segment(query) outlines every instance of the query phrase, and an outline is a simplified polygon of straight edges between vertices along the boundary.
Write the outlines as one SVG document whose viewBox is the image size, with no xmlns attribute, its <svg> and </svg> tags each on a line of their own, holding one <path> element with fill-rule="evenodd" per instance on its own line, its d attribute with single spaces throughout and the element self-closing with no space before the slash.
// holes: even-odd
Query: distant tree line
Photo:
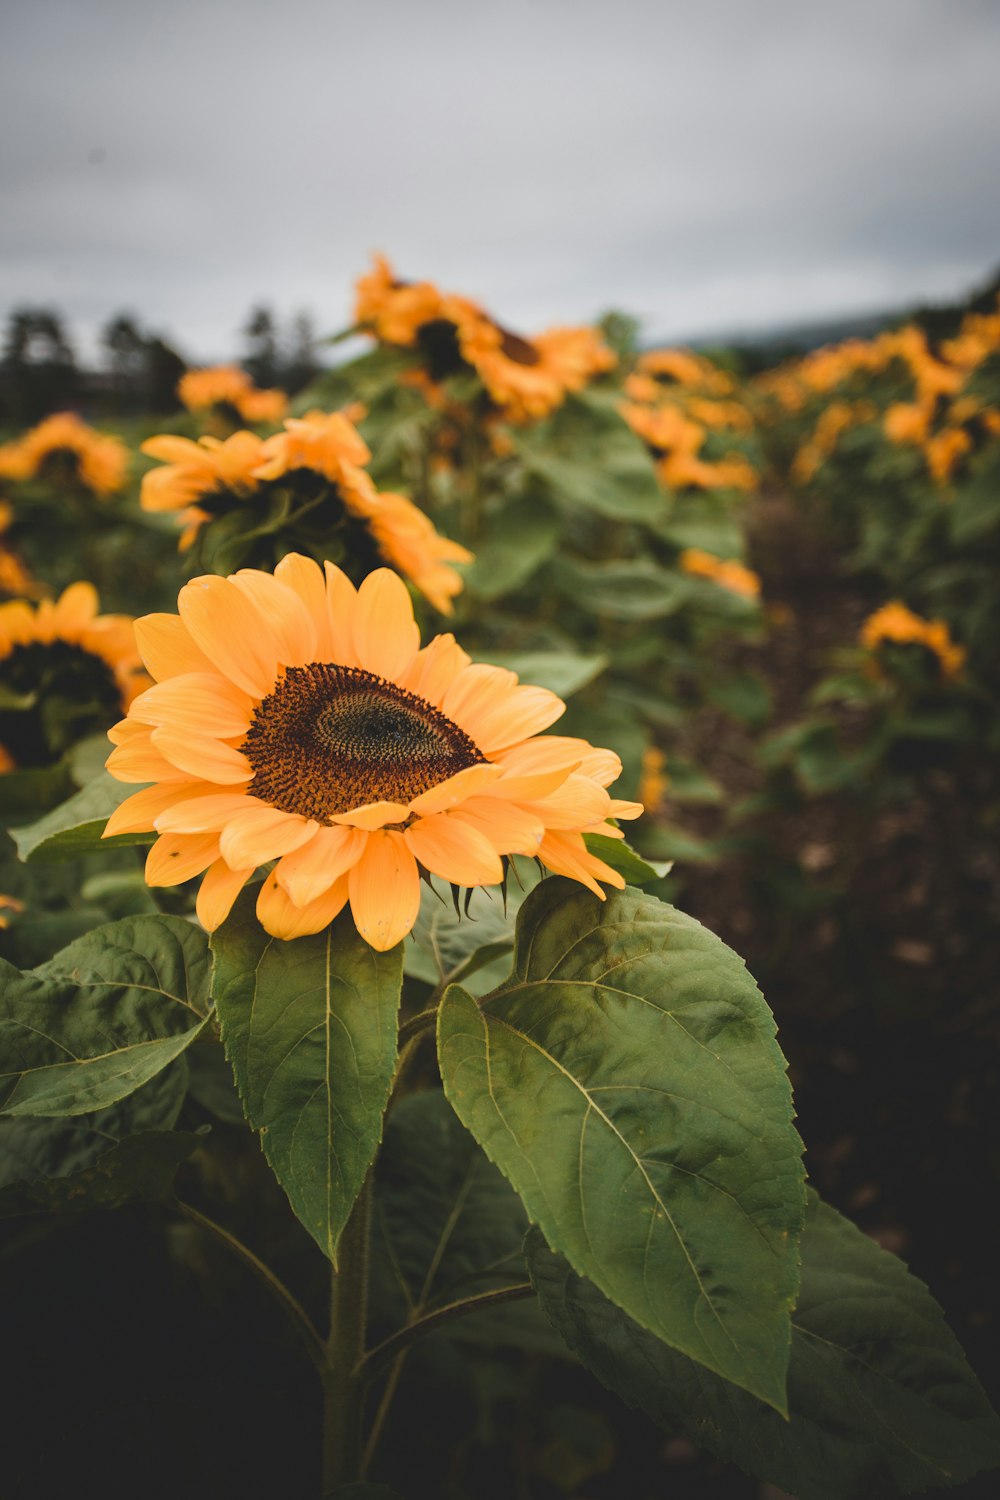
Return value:
<svg viewBox="0 0 1000 1500">
<path fill-rule="evenodd" d="M 34 424 L 53 411 L 73 409 L 94 420 L 143 415 L 166 416 L 180 409 L 175 387 L 189 364 L 163 337 L 144 329 L 135 314 L 123 311 L 112 316 L 101 331 L 99 360 L 96 369 L 80 364 L 61 312 L 51 307 L 23 306 L 13 309 L 7 320 L 0 356 L 0 427 L 11 430 Z M 293 394 L 305 387 L 319 371 L 314 326 L 308 313 L 299 312 L 283 327 L 270 308 L 262 303 L 252 309 L 241 331 L 243 367 L 259 387 L 278 386 Z"/>
</svg>

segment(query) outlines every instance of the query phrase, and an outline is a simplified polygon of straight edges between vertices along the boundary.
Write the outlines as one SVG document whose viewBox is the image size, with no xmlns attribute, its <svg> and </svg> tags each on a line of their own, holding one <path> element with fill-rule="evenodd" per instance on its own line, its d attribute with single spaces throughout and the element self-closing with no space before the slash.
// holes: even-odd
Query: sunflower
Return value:
<svg viewBox="0 0 1000 1500">
<path fill-rule="evenodd" d="M 4 768 L 43 766 L 56 761 L 67 747 L 86 734 L 103 731 L 149 684 L 137 651 L 131 618 L 121 615 L 98 615 L 99 599 L 91 583 L 79 582 L 70 585 L 57 601 L 44 600 L 35 607 L 20 599 L 0 605 L 0 741 L 5 753 Z"/>
<path fill-rule="evenodd" d="M 950 678 L 958 676 L 966 660 L 967 651 L 952 640 L 947 623 L 942 619 L 928 620 L 918 615 L 900 601 L 894 600 L 881 607 L 864 621 L 859 636 L 861 644 L 874 653 L 886 642 L 899 645 L 912 644 L 922 646 L 936 657 L 943 676 Z"/>
<path fill-rule="evenodd" d="M 463 359 L 476 370 L 491 398 L 514 423 L 543 419 L 562 404 L 568 394 L 582 389 L 593 377 L 614 367 L 617 358 L 593 329 L 586 327 L 556 328 L 540 334 L 529 340 L 507 330 L 487 317 L 469 318 L 459 324 L 459 345 Z"/>
<path fill-rule="evenodd" d="M 177 396 L 190 411 L 196 412 L 221 408 L 229 411 L 242 421 L 256 423 L 273 423 L 282 420 L 287 410 L 287 398 L 284 392 L 276 389 L 258 389 L 243 370 L 235 366 L 220 366 L 188 371 L 180 380 L 177 387 Z"/>
<path fill-rule="evenodd" d="M 357 280 L 356 287 L 355 322 L 386 342 L 403 347 L 413 347 L 417 344 L 419 331 L 442 316 L 444 296 L 433 283 L 427 281 L 412 283 L 397 279 L 385 255 L 375 254 L 373 271 Z"/>
<path fill-rule="evenodd" d="M 283 431 L 266 440 L 242 431 L 223 441 L 205 436 L 197 442 L 167 435 L 148 440 L 141 451 L 165 461 L 165 468 L 148 472 L 142 483 L 141 505 L 151 511 L 182 510 L 187 526 L 181 537 L 182 551 L 191 546 L 200 528 L 215 516 L 255 498 L 265 507 L 278 486 L 300 491 L 303 508 L 330 502 L 344 515 L 363 526 L 364 551 L 400 570 L 442 613 L 451 613 L 451 601 L 464 585 L 452 564 L 472 561 L 471 552 L 439 534 L 428 517 L 404 495 L 378 491 L 363 465 L 371 458 L 369 448 L 344 413 L 311 412 L 302 419 L 286 419 Z M 335 514 L 328 517 L 331 527 L 338 521 Z"/>
<path fill-rule="evenodd" d="M 15 480 L 28 480 L 49 473 L 68 472 L 73 478 L 99 498 L 104 499 L 122 489 L 128 478 L 128 452 L 123 442 L 117 437 L 97 432 L 73 413 L 59 413 L 47 418 L 15 442 L 0 448 L 0 475 Z"/>
<path fill-rule="evenodd" d="M 140 695 L 114 731 L 108 769 L 122 781 L 149 784 L 113 813 L 105 834 L 155 830 L 159 835 L 146 864 L 146 879 L 152 885 L 175 885 L 202 874 L 197 913 L 209 931 L 225 920 L 239 891 L 258 867 L 276 861 L 260 888 L 256 912 L 266 931 L 283 940 L 322 930 L 349 901 L 359 933 L 376 950 L 391 948 L 413 928 L 424 873 L 464 887 L 502 883 L 506 855 L 527 854 L 603 896 L 599 881 L 621 887 L 622 877 L 587 849 L 584 833 L 619 834 L 609 819 L 639 816 L 641 805 L 613 800 L 606 789 L 622 769 L 617 756 L 581 740 L 541 734 L 564 712 L 562 700 L 543 688 L 521 685 L 513 671 L 472 662 L 451 635 L 438 635 L 421 649 L 409 594 L 399 576 L 384 568 L 369 575 L 357 591 L 342 570 L 290 553 L 271 574 L 250 570 L 195 579 L 180 591 L 177 615 L 149 615 L 135 624 L 140 651 L 157 685 Z"/>
</svg>

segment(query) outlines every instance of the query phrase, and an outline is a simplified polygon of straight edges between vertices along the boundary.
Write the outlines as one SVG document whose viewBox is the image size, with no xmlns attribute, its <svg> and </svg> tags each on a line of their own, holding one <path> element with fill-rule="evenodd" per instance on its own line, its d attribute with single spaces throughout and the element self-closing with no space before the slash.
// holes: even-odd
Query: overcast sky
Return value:
<svg viewBox="0 0 1000 1500">
<path fill-rule="evenodd" d="M 408 278 L 429 277 L 480 299 L 509 325 L 529 332 L 550 323 L 587 320 L 611 305 L 633 310 L 658 337 L 747 328 L 954 295 L 981 281 L 1000 260 L 1000 3 L 972 0 L 488 0 L 4 0 L 0 62 L 0 316 L 16 303 L 51 303 L 64 310 L 83 347 L 112 312 L 128 308 L 194 359 L 234 354 L 250 303 L 265 299 L 286 315 L 305 306 L 325 331 L 345 324 L 353 281 L 380 247 Z"/>
</svg>

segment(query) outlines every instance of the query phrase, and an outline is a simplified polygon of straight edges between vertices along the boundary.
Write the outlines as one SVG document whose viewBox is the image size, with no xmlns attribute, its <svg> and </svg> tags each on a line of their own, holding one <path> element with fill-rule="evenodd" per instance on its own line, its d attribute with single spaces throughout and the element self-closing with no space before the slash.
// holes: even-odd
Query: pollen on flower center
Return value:
<svg viewBox="0 0 1000 1500">
<path fill-rule="evenodd" d="M 325 822 L 335 815 L 378 800 L 405 803 L 467 767 L 485 761 L 477 746 L 460 728 L 427 701 L 370 672 L 331 663 L 316 663 L 290 668 L 256 710 L 242 749 L 255 773 L 247 791 L 276 808 Z"/>
</svg>

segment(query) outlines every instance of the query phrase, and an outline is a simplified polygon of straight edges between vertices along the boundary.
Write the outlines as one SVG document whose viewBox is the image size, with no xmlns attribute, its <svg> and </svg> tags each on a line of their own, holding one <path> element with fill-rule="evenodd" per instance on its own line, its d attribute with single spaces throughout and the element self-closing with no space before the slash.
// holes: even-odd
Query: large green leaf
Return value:
<svg viewBox="0 0 1000 1500">
<path fill-rule="evenodd" d="M 548 1247 L 536 1229 L 526 1243 L 530 1272 L 545 1311 L 571 1348 L 605 1385 L 673 1433 L 679 1428 L 709 1452 L 806 1500 L 865 1500 L 961 1482 L 980 1470 L 1000 1464 L 1000 1426 L 930 1292 L 898 1261 L 811 1194 L 802 1248 L 802 1288 L 794 1315 L 789 1381 L 789 1423 L 750 1395 L 684 1357 L 638 1326 Z"/>
<path fill-rule="evenodd" d="M 0 1114 L 49 1116 L 76 1115 L 103 1108 L 135 1091 L 180 1055 L 206 1025 L 208 959 L 206 939 L 199 929 L 177 917 L 141 916 L 108 923 L 89 932 L 34 969 L 24 972 L 0 960 Z"/>
<path fill-rule="evenodd" d="M 442 1093 L 435 1089 L 403 1098 L 390 1113 L 376 1171 L 372 1247 L 372 1314 L 380 1330 L 393 1331 L 421 1308 L 427 1310 L 528 1279 L 522 1249 L 528 1219 L 517 1194 L 462 1125 Z M 541 1318 L 534 1298 L 457 1318 L 447 1326 L 449 1337 L 564 1353 L 545 1318 Z"/>
<path fill-rule="evenodd" d="M 648 559 L 601 562 L 586 562 L 559 557 L 553 565 L 553 574 L 557 588 L 581 609 L 600 616 L 634 621 L 659 619 L 676 612 L 691 595 L 690 581 Z"/>
<path fill-rule="evenodd" d="M 103 841 L 101 836 L 110 814 L 138 787 L 121 783 L 103 771 L 96 778 L 68 799 L 34 822 L 10 830 L 20 858 L 27 862 L 48 862 L 73 858 L 118 846 L 153 843 L 155 833 L 118 835 Z"/>
<path fill-rule="evenodd" d="M 509 971 L 509 956 L 514 944 L 515 917 L 528 892 L 537 884 L 540 877 L 536 864 L 527 858 L 515 857 L 508 877 L 506 903 L 499 888 L 473 887 L 467 905 L 463 896 L 457 904 L 452 901 L 448 886 L 432 877 L 422 887 L 419 915 L 404 950 L 404 970 L 408 975 L 433 985 L 475 979 L 472 990 L 478 994 L 501 983 Z"/>
<path fill-rule="evenodd" d="M 495 519 L 493 530 L 475 547 L 475 559 L 465 572 L 466 586 L 471 592 L 488 601 L 498 599 L 521 587 L 553 552 L 558 542 L 562 526 L 560 519 L 547 504 L 537 498 L 514 501 Z"/>
<path fill-rule="evenodd" d="M 655 476 L 655 469 L 643 443 L 617 417 L 600 432 L 598 441 L 575 441 L 577 433 L 585 438 L 588 428 L 563 436 L 573 445 L 560 453 L 554 451 L 546 429 L 514 429 L 512 436 L 527 470 L 546 483 L 555 499 L 570 513 L 581 508 L 618 521 L 653 521 L 663 513 L 666 502 Z"/>
<path fill-rule="evenodd" d="M 770 1013 L 740 958 L 692 919 L 630 888 L 602 902 L 569 880 L 542 881 L 521 909 L 511 977 L 480 1005 L 457 985 L 447 990 L 439 1017 L 439 1055 L 444 1088 L 457 1113 L 512 1182 L 551 1243 L 643 1327 L 717 1372 L 783 1410 L 791 1310 L 797 1287 L 797 1238 L 804 1201 L 800 1145 L 792 1124 L 791 1096 Z"/>
<path fill-rule="evenodd" d="M 184 1056 L 131 1095 L 102 1110 L 69 1118 L 20 1117 L 0 1119 L 0 1212 L 5 1201 L 14 1201 L 28 1184 L 71 1178 L 86 1170 L 126 1136 L 149 1131 L 173 1131 L 185 1097 L 188 1081 L 188 1060 Z M 7 1200 L 3 1194 L 14 1185 L 17 1191 Z"/>
<path fill-rule="evenodd" d="M 402 973 L 402 946 L 385 953 L 374 952 L 358 935 L 348 912 L 323 933 L 290 941 L 275 940 L 262 930 L 254 915 L 254 892 L 245 893 L 228 921 L 213 936 L 213 990 L 225 1045 L 249 1123 L 260 1132 L 265 1155 L 303 1225 L 334 1264 L 339 1237 L 377 1150 L 397 1056 L 397 1015 Z"/>
</svg>

